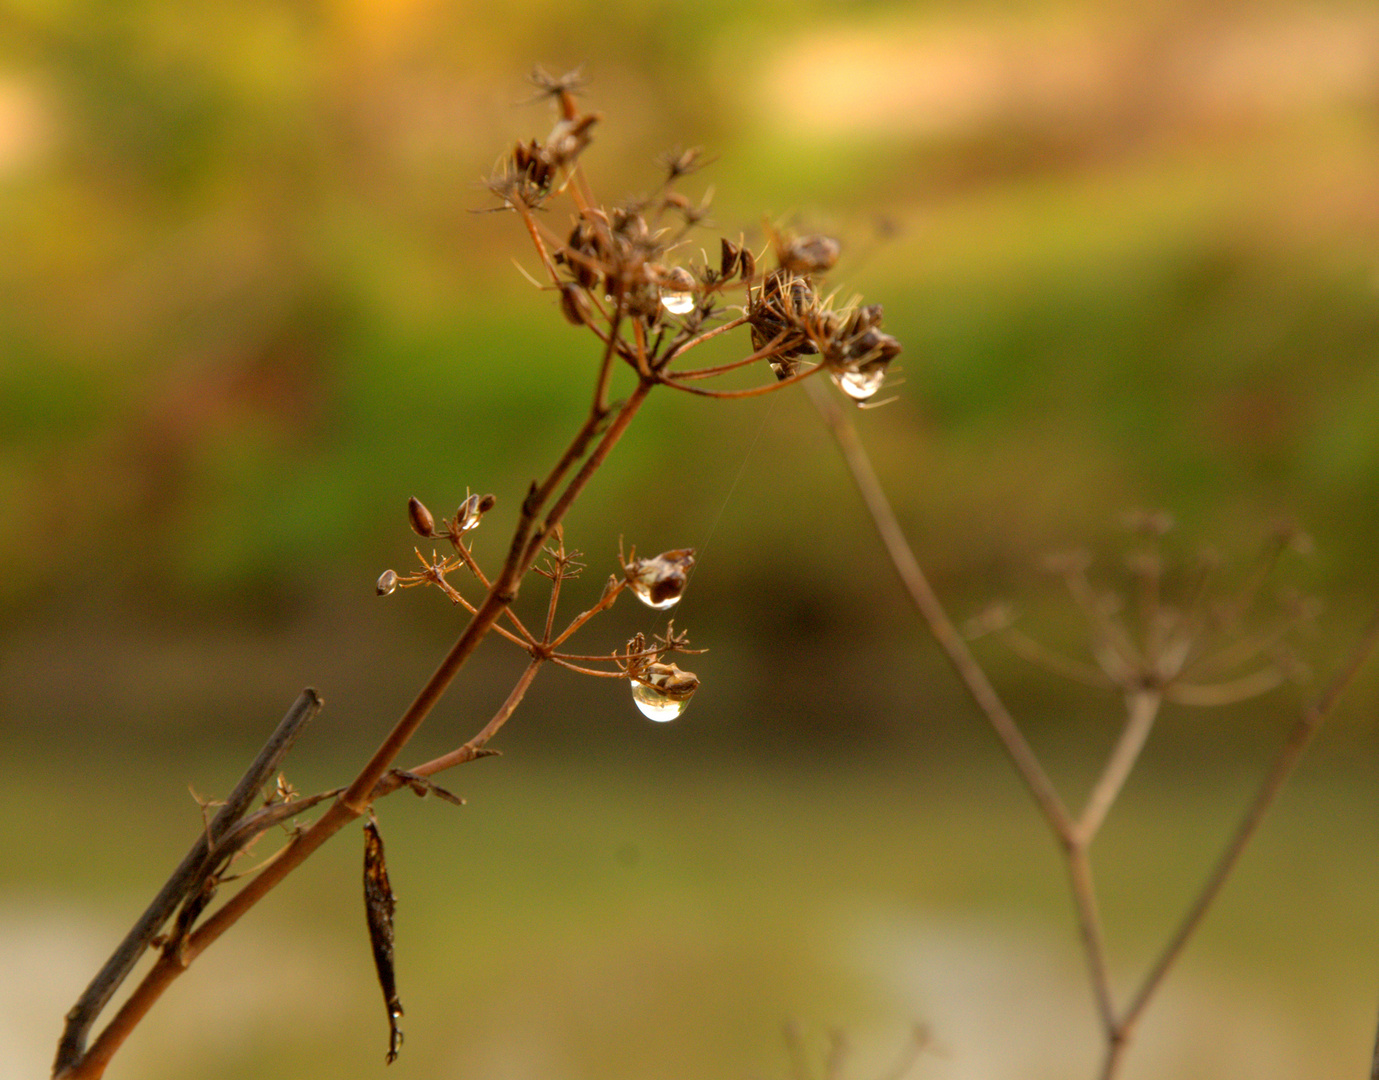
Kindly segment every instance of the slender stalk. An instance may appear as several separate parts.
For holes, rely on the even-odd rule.
[[[1224,848],[1215,867],[1156,962],[1143,981],[1121,1021],[1121,1029],[1128,1036],[1164,979],[1199,926],[1277,797],[1319,728],[1379,644],[1379,610],[1376,610],[1351,652],[1320,696],[1296,721],[1235,832]]]
[[[1158,713],[1161,699],[1157,691],[1141,690],[1128,694],[1128,716],[1120,737],[1087,801],[1082,813],[1074,826],[1073,833],[1079,846],[1090,845],[1138,759]]]
[[[55,1075],[61,1073],[81,1058],[91,1026],[175,909],[202,880],[210,849],[244,817],[309,721],[319,712],[322,702],[315,689],[303,690],[197,841],[67,1015],[53,1070]]]
[[[1066,844],[1070,840],[1072,824],[1069,814],[1043,766],[950,618],[919,566],[856,432],[839,403],[821,386],[810,383],[806,388],[836,441],[901,582],[938,643],[981,712],[986,717],[1056,836]]]
[[[1116,1013],[1111,991],[1102,924],[1096,897],[1093,874],[1087,849],[1083,844],[1074,841],[1065,845],[1066,862],[1078,921],[1079,935],[1083,943],[1092,988],[1098,1013],[1108,1040],[1114,1037],[1117,1029]]]
[[[463,745],[455,750],[407,770],[412,775],[428,777],[481,756],[480,752],[504,725],[523,699],[527,690],[544,662],[544,658],[534,658],[523,672],[499,709],[481,730]],[[373,794],[374,799],[389,795],[403,783],[391,772],[382,779],[376,787]]]
[[[722,400],[749,398],[776,392],[789,385],[800,382],[816,374],[823,368],[820,364],[812,367],[805,368],[777,382],[740,390],[716,391],[706,390],[683,383],[663,375],[659,381],[664,385],[693,395]]]

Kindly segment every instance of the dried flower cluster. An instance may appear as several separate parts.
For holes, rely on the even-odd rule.
[[[598,114],[580,112],[575,98],[576,76],[554,78],[538,70],[532,78],[541,94],[557,102],[557,120],[546,139],[520,141],[498,164],[488,183],[502,207],[523,217],[569,324],[591,329],[605,345],[608,357],[616,356],[649,382],[707,396],[744,397],[776,389],[772,384],[739,391],[710,391],[691,384],[763,360],[782,383],[825,370],[850,398],[860,403],[876,395],[902,346],[881,328],[882,307],[854,302],[839,308],[819,288],[818,280],[838,263],[839,241],[823,235],[783,235],[768,228],[775,266],[762,273],[757,257],[742,239],[719,238],[717,265],[675,259],[693,228],[704,223],[708,205],[684,197],[674,186],[704,163],[697,148],[663,156],[663,180],[655,192],[611,206],[597,204],[578,170],[578,157],[589,145]],[[672,370],[670,364],[709,337],[748,324],[753,352],[741,361],[712,368]],[[569,228],[556,234],[535,216],[559,194],[568,194],[573,209]],[[741,302],[733,312],[731,292],[741,289]]]

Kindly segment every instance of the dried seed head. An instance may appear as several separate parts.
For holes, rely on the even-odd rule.
[[[387,569],[379,577],[376,584],[376,592],[378,596],[383,596],[392,594],[398,586],[398,575],[393,569]]]
[[[667,174],[667,182],[673,182],[679,178],[695,171],[701,165],[702,147],[693,147],[683,151],[677,149],[669,152],[659,160]]]
[[[686,268],[677,266],[665,271],[661,276],[661,284],[663,289],[680,292],[686,292],[693,289],[695,282],[693,275]]]
[[[411,497],[408,504],[408,517],[411,528],[420,536],[428,538],[434,535],[435,522],[431,513],[417,498]]]

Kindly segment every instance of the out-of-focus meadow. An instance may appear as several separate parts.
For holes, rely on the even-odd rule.
[[[43,1076],[66,1009],[195,835],[201,817],[187,790],[222,795],[302,685],[317,686],[328,705],[286,769],[303,791],[344,782],[448,646],[457,617],[433,591],[374,597],[377,573],[412,559],[404,509],[409,495],[448,515],[469,488],[498,495],[475,551],[495,563],[527,482],[545,471],[586,411],[597,351],[520,272],[539,268],[516,219],[495,213],[480,181],[509,142],[546,132],[547,106],[524,104],[528,68],[585,66],[588,104],[604,114],[584,167],[604,198],[651,187],[662,150],[701,144],[717,159],[685,191],[714,187],[714,230],[765,245],[764,221],[832,232],[846,245],[833,282],[886,306],[886,327],[906,345],[897,401],[856,417],[920,557],[959,620],[1006,598],[1032,634],[1075,654],[1086,634],[1037,563],[1047,550],[1088,546],[1104,581],[1120,574],[1126,510],[1164,507],[1178,522],[1167,543],[1186,558],[1208,545],[1239,566],[1284,517],[1307,530],[1315,552],[1285,560],[1277,581],[1325,602],[1298,650],[1319,678],[1228,711],[1169,710],[1096,851],[1118,987],[1129,987],[1190,895],[1283,732],[1379,598],[1379,15],[1369,3],[728,4],[333,2],[59,4],[24,0],[0,13],[0,716],[0,801],[8,839],[0,877],[0,1078]],[[449,776],[466,809],[397,796],[379,808],[399,906],[397,959],[408,1040],[393,1074],[444,1077],[784,1077],[791,1069],[780,1025],[793,1018],[821,1063],[830,1027],[847,1032],[849,1080],[880,1078],[918,1020],[937,1042],[910,1075],[941,1079],[1091,1076],[1099,1041],[1058,860],[1016,778],[902,596],[827,435],[801,394],[741,402],[655,396],[566,526],[590,567],[569,611],[591,604],[625,540],[644,552],[695,545],[701,562],[675,622],[710,652],[689,662],[705,683],[683,720],[650,726],[616,684],[545,673],[497,744],[506,754]],[[1127,1077],[1326,1077],[1363,1074],[1379,995],[1376,672],[1366,673],[1329,725],[1139,1035]],[[382,1075],[387,1032],[360,913],[358,847],[346,833],[197,963],[115,1061],[111,1078]],[[1121,718],[1115,696],[1075,689],[984,640],[975,646],[1062,783],[1084,791]],[[522,659],[495,639],[442,705],[404,765],[470,736],[502,698]],[[664,626],[626,600],[577,639],[591,653]]]

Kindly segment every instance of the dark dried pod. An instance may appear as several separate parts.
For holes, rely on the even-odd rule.
[[[695,281],[691,272],[683,267],[676,266],[666,271],[661,275],[661,284],[663,289],[673,292],[690,292],[694,287]]]
[[[849,337],[854,337],[881,324],[883,312],[882,304],[871,304],[856,308],[849,320],[846,332]]]
[[[478,513],[482,515],[492,510],[496,503],[496,496],[490,493],[480,497],[477,504]]]
[[[741,278],[746,281],[751,281],[756,275],[756,265],[755,258],[749,248],[743,247],[740,254]]]
[[[835,265],[841,252],[841,246],[836,239],[819,234],[790,239],[777,245],[777,257],[782,268],[796,274],[809,274],[825,272]]]
[[[680,701],[687,700],[699,687],[700,681],[694,673],[681,670],[676,664],[653,663],[646,666],[644,673],[645,681],[670,699]]]
[[[563,317],[572,325],[583,326],[588,324],[592,310],[590,301],[585,289],[574,283],[562,282],[560,286],[560,307]]]
[[[397,993],[394,966],[394,917],[396,902],[387,873],[383,844],[375,822],[371,820],[365,823],[365,848],[363,881],[367,924],[379,982],[387,1008],[390,1033],[386,1062],[390,1064],[396,1059],[403,1037],[397,1021],[404,1013]]]
[[[379,577],[376,584],[376,593],[380,596],[390,595],[397,589],[399,580],[397,573],[391,569],[387,569]]]
[[[742,253],[740,248],[725,238],[721,238],[721,247],[720,277],[724,279],[730,278],[740,265]]]
[[[434,535],[435,522],[431,513],[417,498],[411,497],[408,504],[408,513],[409,523],[414,532],[423,537],[429,538]]]

